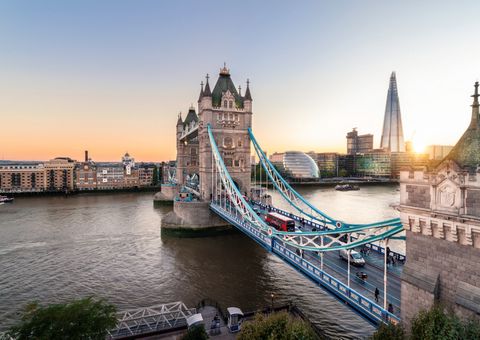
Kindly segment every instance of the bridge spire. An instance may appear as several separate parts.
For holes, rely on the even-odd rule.
[[[203,96],[207,97],[211,97],[212,95],[209,84],[209,74],[207,73],[206,77],[206,81],[205,88],[203,92]]]
[[[204,89],[203,88],[204,84],[202,80],[201,83],[201,90],[199,96],[198,102],[200,102],[202,98],[204,93]]]
[[[247,100],[252,101],[252,99],[249,87],[250,82],[248,78],[247,80],[247,85],[245,94],[244,99]]]
[[[180,125],[184,124],[183,123],[182,117],[182,113],[180,112],[179,111],[177,122],[177,126]]]
[[[480,82],[476,81],[474,86],[475,88],[474,94],[470,97],[474,98],[472,106],[472,116],[471,121],[470,128],[477,128],[479,125],[479,107],[480,107],[478,98],[480,96],[478,92],[479,83]]]

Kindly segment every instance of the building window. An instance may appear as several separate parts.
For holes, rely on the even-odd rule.
[[[233,146],[233,141],[231,137],[225,137],[224,140],[223,144],[225,148],[232,148]]]
[[[234,163],[235,165],[235,167],[239,167],[240,165],[240,163],[238,159],[234,161],[236,162]]]
[[[223,105],[226,109],[227,107],[227,100],[224,100]]]
[[[237,143],[238,147],[242,147],[242,141],[240,138]]]
[[[231,168],[233,161],[231,158],[225,158],[224,161],[225,166],[230,166]]]
[[[233,108],[233,101],[230,100],[229,103],[229,108]]]

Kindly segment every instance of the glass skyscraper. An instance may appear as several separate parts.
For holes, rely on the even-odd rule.
[[[385,149],[391,152],[405,152],[405,147],[399,100],[395,72],[392,72],[390,79],[389,87],[387,97],[384,120],[383,129],[380,148]]]

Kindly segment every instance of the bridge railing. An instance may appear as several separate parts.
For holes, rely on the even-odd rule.
[[[388,322],[397,323],[401,321],[397,316],[389,312],[363,295],[348,287],[348,286],[332,276],[328,274],[310,262],[304,259],[279,243],[276,239],[273,243],[272,251],[281,257],[294,268],[301,271],[315,281],[331,291],[343,300],[349,302],[353,307],[377,322]]]
[[[117,326],[108,332],[107,339],[118,339],[126,337],[132,337],[140,334],[151,333],[157,333],[165,330],[183,327],[187,325],[186,319],[197,312],[195,308],[189,308],[182,302],[178,301],[173,303],[163,304],[142,308],[128,310],[117,313]]]

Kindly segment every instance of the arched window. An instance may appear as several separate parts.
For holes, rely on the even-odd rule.
[[[240,138],[237,143],[238,147],[242,147],[242,141]]]
[[[229,108],[233,108],[233,101],[230,100],[229,103]]]
[[[226,109],[227,107],[227,100],[224,100],[223,105]]]

